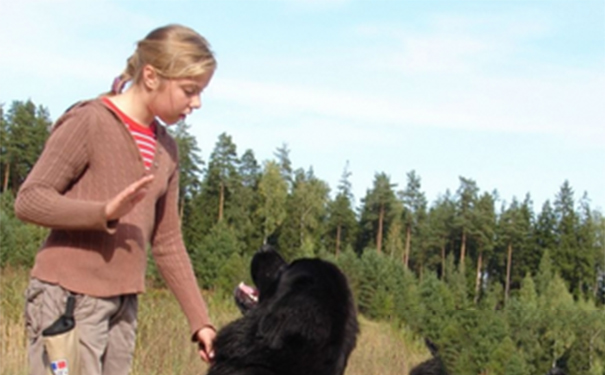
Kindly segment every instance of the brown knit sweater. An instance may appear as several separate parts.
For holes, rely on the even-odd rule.
[[[157,140],[155,160],[149,172],[145,168],[140,153],[129,131],[119,118],[98,99],[81,103],[71,109],[56,122],[42,154],[18,192],[14,210],[20,219],[50,228],[51,232],[38,253],[31,274],[40,280],[60,285],[70,291],[98,297],[106,297],[143,292],[145,288],[146,248],[150,243],[153,256],[163,277],[180,304],[188,320],[192,334],[210,323],[205,303],[202,298],[182,238],[178,213],[178,159],[176,143],[161,125],[157,127]],[[144,199],[129,213],[120,219],[116,225],[109,227],[104,215],[105,203],[148,172],[155,176]]]

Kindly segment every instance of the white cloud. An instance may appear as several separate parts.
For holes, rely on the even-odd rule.
[[[344,91],[299,85],[228,79],[223,79],[214,83],[210,95],[219,100],[236,103],[268,118],[314,116],[316,121],[328,120],[348,124],[372,124],[373,128],[382,127],[388,129],[415,126],[426,126],[484,131],[545,134],[575,137],[596,142],[605,142],[605,130],[602,126],[605,120],[602,91],[605,86],[605,74],[597,71],[558,71],[538,77],[464,77],[460,82],[435,88],[436,93],[432,96],[429,89],[427,95],[417,96],[403,90],[398,94],[391,92],[383,96],[358,92]]]

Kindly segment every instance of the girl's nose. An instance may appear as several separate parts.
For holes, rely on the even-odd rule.
[[[191,108],[195,109],[199,109],[201,106],[201,95],[198,94],[198,95],[193,96],[193,97],[190,104]]]

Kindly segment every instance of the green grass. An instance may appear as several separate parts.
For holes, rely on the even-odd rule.
[[[198,356],[196,346],[191,343],[185,318],[173,296],[168,291],[161,289],[151,289],[140,297],[137,342],[131,375],[204,374],[207,367]],[[352,353],[346,375],[396,375],[407,374],[410,368],[427,357],[427,352],[420,341],[404,330],[394,329],[387,323],[376,323],[360,317],[361,332],[356,349]],[[3,269],[0,274],[0,375],[27,375],[27,344],[24,330],[23,313],[24,299],[23,294],[27,284],[27,270]],[[239,313],[231,300],[212,295],[205,294],[212,320],[218,328],[238,317]]]

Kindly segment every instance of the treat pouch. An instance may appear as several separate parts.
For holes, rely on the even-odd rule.
[[[79,340],[74,317],[75,297],[70,294],[67,300],[65,313],[61,316],[51,325],[42,332],[44,345],[48,358],[49,362],[48,375],[80,375],[79,366],[79,355],[78,342]]]

